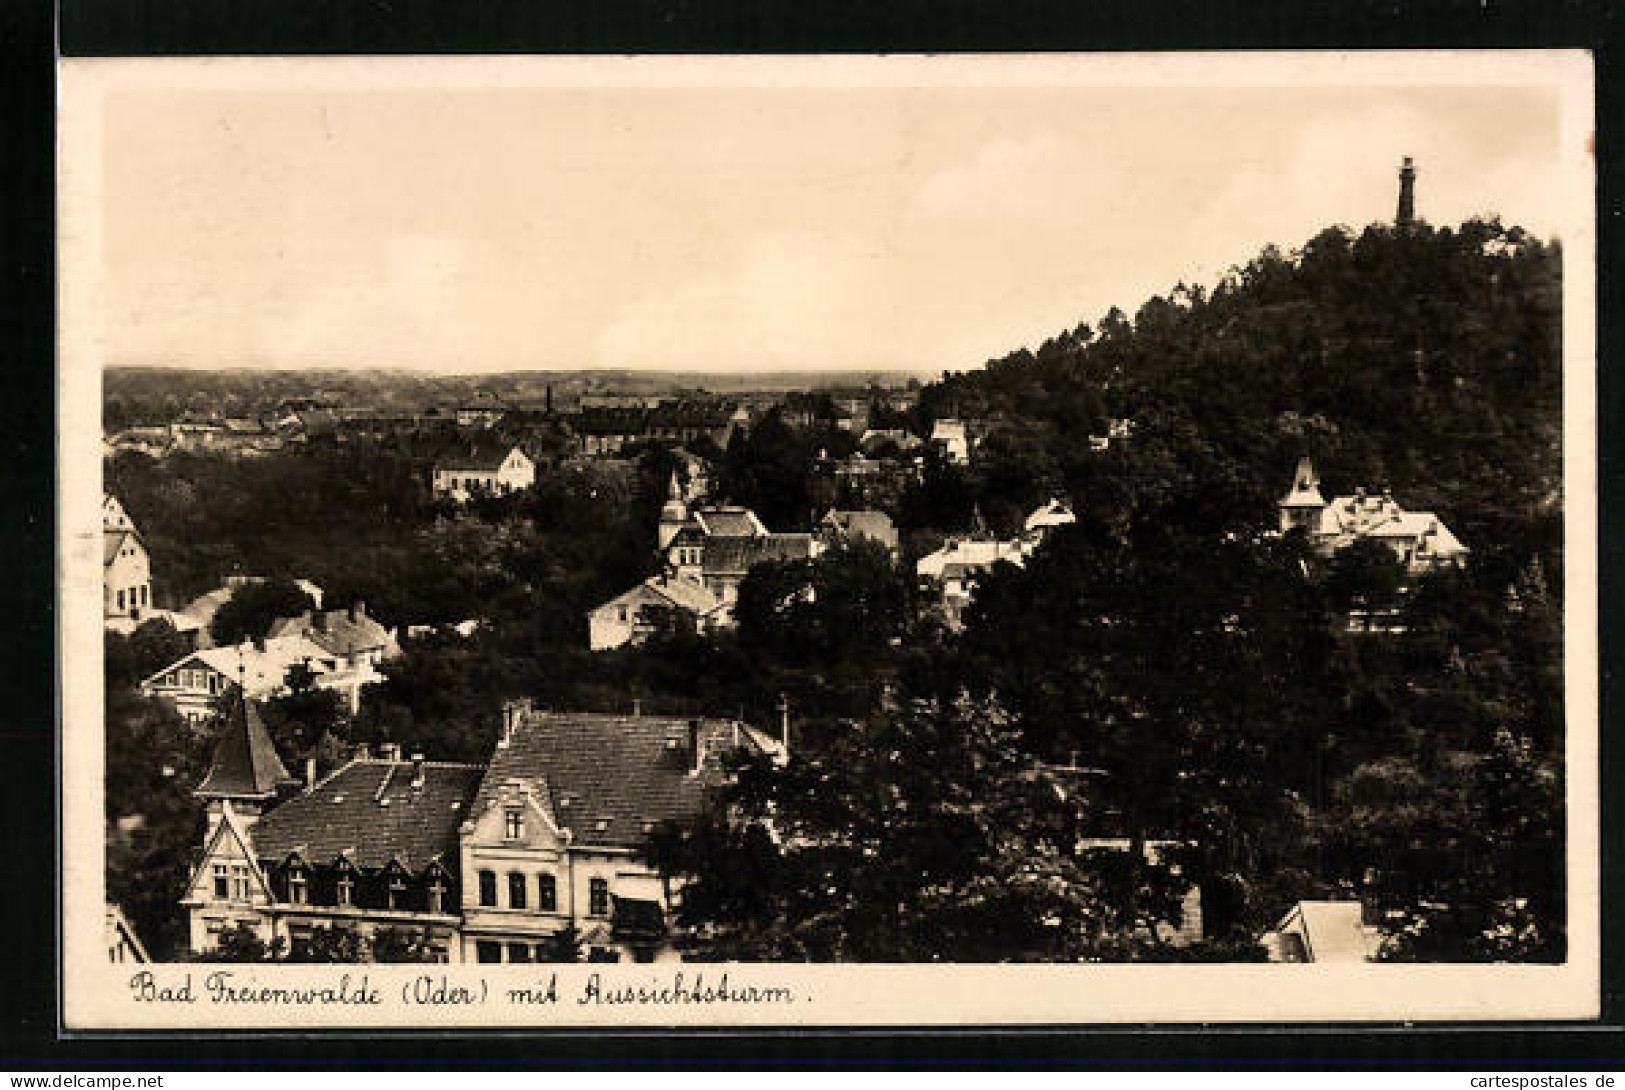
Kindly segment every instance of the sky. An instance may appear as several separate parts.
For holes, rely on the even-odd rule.
[[[102,99],[98,299],[104,363],[198,367],[396,367],[454,372],[613,367],[723,371],[900,369],[925,373],[965,369],[1167,290],[1180,281],[1208,284],[1270,243],[1291,250],[1331,223],[1358,227],[1393,218],[1401,156],[1416,159],[1418,215],[1437,225],[1492,213],[1548,237],[1561,226],[1558,94],[1540,86],[1407,87],[805,86],[748,87],[460,86],[377,88],[290,86],[130,87]]]

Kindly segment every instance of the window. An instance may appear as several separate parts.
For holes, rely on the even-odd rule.
[[[232,895],[234,900],[245,901],[250,899],[249,871],[246,865],[232,865]]]
[[[476,943],[476,960],[481,963],[500,963],[502,959],[502,948],[500,943],[489,941],[480,941]]]
[[[117,592],[117,607],[121,612],[125,607],[125,593],[122,589]]]
[[[289,902],[296,904],[308,904],[308,881],[304,872],[300,869],[291,869],[288,875],[288,886]]]
[[[340,907],[350,907],[353,903],[354,881],[350,873],[346,871],[340,874],[336,884],[336,904]]]
[[[428,899],[427,904],[427,911],[432,914],[441,914],[444,910],[444,895],[446,887],[440,876],[436,873],[427,888]]]
[[[213,886],[215,899],[224,900],[229,898],[228,866],[223,863],[215,863],[213,867]]]
[[[511,840],[521,839],[523,835],[523,821],[522,810],[517,807],[510,807],[505,812],[505,838]]]
[[[618,621],[623,624],[628,622],[628,609],[625,605],[618,607]]]
[[[508,943],[507,948],[507,960],[511,963],[527,963],[531,961],[529,945],[524,943]]]
[[[550,874],[543,874],[538,876],[538,910],[546,912],[552,912],[557,910],[557,885],[555,877]]]
[[[140,602],[142,606],[147,606],[149,599],[149,586],[143,585],[140,589]]]
[[[494,872],[482,869],[479,873],[479,902],[482,907],[494,907],[497,903],[496,876]]]
[[[387,907],[392,910],[402,908],[405,902],[406,884],[402,877],[398,873],[394,873],[389,876],[387,887]]]
[[[515,872],[508,875],[508,894],[509,908],[522,909],[526,907],[527,895],[526,897],[527,883],[525,875],[521,873]]]
[[[610,900],[608,883],[606,879],[600,878],[592,878],[589,885],[589,911],[591,915],[602,916],[608,915],[610,910]]]

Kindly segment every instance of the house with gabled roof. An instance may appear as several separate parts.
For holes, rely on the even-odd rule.
[[[386,929],[421,937],[444,960],[457,960],[457,830],[484,766],[402,759],[397,747],[386,747],[380,759],[360,753],[318,782],[312,768],[302,789],[282,766],[251,702],[239,702],[245,712],[222,727],[210,770],[195,792],[211,815],[204,849],[181,904],[189,914],[191,950],[202,954],[217,946],[221,933],[246,922],[268,946],[278,942],[296,957],[319,928],[344,926],[371,940]]]
[[[881,545],[894,555],[899,551],[898,533],[889,515],[878,510],[844,510],[832,508],[820,520],[815,531],[820,543],[826,548],[852,544],[860,540],[868,540]]]
[[[363,656],[353,659],[332,652],[298,633],[236,646],[200,648],[153,673],[139,684],[142,694],[170,700],[181,715],[196,722],[212,715],[215,701],[237,686],[245,690],[250,700],[264,700],[287,692],[288,673],[296,667],[309,670],[313,686],[339,693],[353,714],[359,707],[361,688],[384,679]]]
[[[717,623],[722,602],[701,583],[695,580],[663,575],[652,577],[588,612],[589,646],[594,652],[642,642],[662,626],[662,613],[669,614],[698,631],[703,631]]]
[[[1434,512],[1410,512],[1397,503],[1390,492],[1370,493],[1361,486],[1351,495],[1339,495],[1328,501],[1321,495],[1319,478],[1309,457],[1303,457],[1298,462],[1288,494],[1279,501],[1281,532],[1303,529],[1316,553],[1328,557],[1363,537],[1379,541],[1389,548],[1412,576],[1443,566],[1463,563],[1469,551]]]
[[[463,503],[476,496],[506,495],[534,486],[536,463],[517,445],[485,437],[454,444],[435,459],[432,471],[433,496]]]
[[[642,858],[641,848],[659,825],[692,819],[727,778],[723,754],[741,747],[771,755],[775,744],[760,732],[734,720],[539,712],[522,703],[506,708],[498,743],[461,831],[463,886],[463,955],[469,961],[523,961],[535,959],[555,934],[573,927],[583,947],[598,957],[639,961],[675,960],[667,922],[671,907],[667,881]]]
[[[367,614],[364,601],[358,600],[345,610],[307,610],[298,616],[279,618],[273,622],[267,633],[267,640],[301,636],[353,669],[362,666],[373,666],[399,656],[400,648],[396,634]]]
[[[119,501],[113,495],[105,493],[102,507],[104,552],[104,625],[109,629],[125,633],[131,632],[153,613],[151,585],[150,557],[137,529]]]
[[[194,953],[208,953],[226,931],[246,923],[265,943],[296,952],[323,928],[345,928],[376,945],[386,932],[421,939],[433,957],[445,961],[525,962],[546,959],[557,935],[570,929],[593,958],[665,961],[677,957],[670,938],[670,885],[643,857],[644,844],[658,826],[693,819],[729,775],[724,756],[739,747],[778,759],[783,747],[747,724],[726,720],[536,712],[524,701],[504,706],[499,738],[486,765],[403,759],[397,746],[357,755],[318,781],[311,772],[302,788],[287,775],[249,702],[222,728],[211,769],[196,791],[212,815],[203,850],[182,898]]]

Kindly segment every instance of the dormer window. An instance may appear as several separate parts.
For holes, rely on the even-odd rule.
[[[517,840],[523,838],[523,817],[522,810],[517,807],[510,807],[505,810],[505,838],[509,840]]]
[[[432,914],[441,914],[444,910],[444,895],[447,887],[438,872],[432,878],[427,888],[427,911]]]
[[[288,900],[294,904],[308,904],[308,879],[302,868],[294,867],[288,871]]]
[[[352,875],[347,871],[342,871],[339,876],[336,885],[336,904],[340,907],[349,907],[353,904],[354,882]]]
[[[392,873],[388,881],[387,888],[387,904],[389,909],[394,910],[401,908],[405,901],[406,889],[406,884],[400,874]]]

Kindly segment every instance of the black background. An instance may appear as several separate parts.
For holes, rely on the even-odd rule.
[[[1554,1067],[1581,1073],[1618,1067],[1625,1058],[1621,981],[1619,745],[1610,739],[1620,684],[1613,664],[1625,550],[1617,530],[1623,385],[1607,364],[1622,345],[1618,258],[1622,214],[1619,65],[1623,6],[1603,0],[1416,2],[1361,0],[1096,0],[1086,4],[1044,0],[322,0],[63,0],[59,11],[38,0],[0,0],[0,137],[0,545],[0,583],[8,597],[0,624],[0,1070],[42,1066],[59,1071],[300,1067],[512,1067],[518,1065],[738,1068],[832,1066],[936,1067],[1367,1068]],[[58,46],[64,56],[236,54],[851,52],[1483,48],[1583,48],[1595,51],[1598,94],[1599,418],[1601,533],[1604,1012],[1601,1024],[1549,1026],[1200,1027],[902,1032],[652,1033],[308,1034],[301,1037],[141,1035],[58,1037],[56,751],[58,686],[101,684],[98,678],[60,676],[55,631],[54,68]]]

